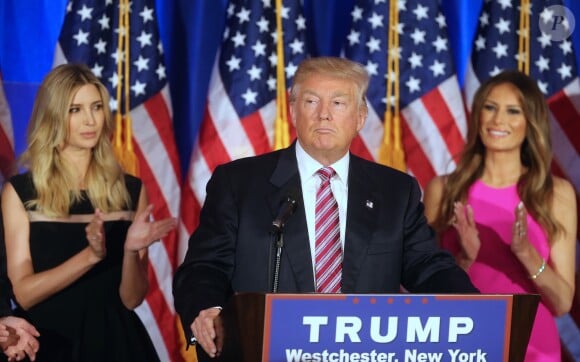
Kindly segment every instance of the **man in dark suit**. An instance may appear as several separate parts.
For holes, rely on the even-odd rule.
[[[344,293],[398,293],[402,285],[407,291],[426,293],[477,292],[463,271],[449,254],[438,249],[434,236],[424,217],[420,189],[414,178],[396,170],[364,160],[349,153],[350,144],[364,125],[367,114],[365,95],[369,79],[363,66],[342,58],[312,58],[301,63],[296,73],[291,91],[291,116],[296,129],[297,141],[288,148],[263,155],[239,160],[217,167],[207,185],[207,196],[201,213],[199,226],[190,238],[188,251],[184,261],[175,274],[173,289],[176,309],[180,316],[187,336],[192,336],[211,358],[219,354],[215,328],[216,317],[234,292],[268,292],[272,290],[272,222],[290,199],[296,201],[296,210],[283,225],[284,243],[277,291],[299,293],[320,292],[316,275],[318,221],[315,210],[317,191],[321,183],[316,171],[323,167],[331,167],[334,174],[330,180],[332,197],[336,200],[339,224],[335,227],[340,258],[337,291]]]

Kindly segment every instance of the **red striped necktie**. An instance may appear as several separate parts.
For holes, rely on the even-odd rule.
[[[337,173],[330,167],[324,167],[316,172],[322,181],[316,195],[315,220],[315,260],[316,282],[316,291],[319,293],[341,293],[342,258],[342,251],[340,237],[339,214],[338,205],[333,195],[331,188],[330,179]]]

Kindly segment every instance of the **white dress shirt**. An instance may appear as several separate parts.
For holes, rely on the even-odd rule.
[[[312,261],[313,271],[313,275],[315,275],[315,215],[316,193],[321,185],[321,180],[317,173],[318,170],[324,166],[307,154],[298,141],[296,143],[296,154],[301,183],[304,206],[305,210]],[[348,175],[350,157],[348,151],[343,157],[333,164],[329,166],[335,170],[336,174],[330,180],[332,192],[337,202],[339,210],[340,238],[343,251],[344,251],[344,245],[347,215]]]

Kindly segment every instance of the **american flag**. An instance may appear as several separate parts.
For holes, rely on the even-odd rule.
[[[408,171],[415,176],[423,187],[435,176],[452,171],[465,141],[466,131],[465,109],[452,61],[446,30],[446,22],[437,0],[405,1],[398,0],[399,20],[397,30],[399,37],[399,74],[402,139]],[[344,48],[344,56],[365,65],[371,79],[367,96],[370,107],[366,125],[351,148],[353,152],[372,160],[376,160],[383,135],[383,117],[386,106],[386,75],[388,51],[389,0],[356,0],[352,14],[352,27],[347,37]]]
[[[542,31],[540,24],[549,28],[553,25],[557,14],[552,6],[561,6],[563,1],[553,0],[530,0],[529,75],[537,80],[539,87],[545,95],[551,114],[551,124],[554,158],[553,168],[555,173],[567,178],[574,186],[578,194],[580,190],[580,84],[574,51],[570,38],[552,40],[552,35]],[[479,23],[466,76],[465,87],[466,100],[470,106],[475,92],[480,84],[488,78],[505,69],[518,69],[518,54],[520,14],[519,2],[500,0],[488,1],[484,3],[479,19]],[[570,355],[580,360],[580,332],[578,328],[580,324],[580,290],[576,289],[576,297],[572,312],[573,318],[569,315],[558,319],[561,338]]]
[[[205,113],[193,150],[186,182],[183,188],[180,237],[180,258],[184,256],[187,246],[187,240],[198,223],[198,215],[205,198],[205,186],[216,166],[241,157],[261,154],[272,150],[274,142],[274,126],[276,115],[276,67],[278,60],[276,50],[276,1],[231,0],[227,12],[226,28],[221,46],[215,61],[209,88]],[[305,33],[306,25],[300,0],[284,0],[280,12],[282,20],[286,84],[290,84],[291,79],[301,60],[305,58],[307,50]]]
[[[15,172],[15,161],[14,140],[11,116],[9,106],[5,97],[4,91],[2,83],[2,78],[0,73],[0,185],[2,185],[5,180]]]
[[[155,219],[178,217],[180,197],[180,169],[173,131],[171,103],[167,81],[153,0],[134,0],[125,2],[129,5],[130,63],[130,110],[133,126],[133,146],[139,162],[139,176],[143,181],[151,203],[155,205],[153,215]],[[125,32],[126,28],[118,30],[120,0],[71,0],[68,4],[55,55],[55,65],[68,62],[86,63],[108,88],[112,96],[111,110],[124,109],[115,99],[117,82],[125,82],[116,75],[117,63],[125,59],[126,53],[117,50],[118,40],[118,31]],[[137,310],[151,337],[161,361],[178,361],[182,359],[179,349],[176,318],[171,290],[173,273],[177,262],[177,232],[172,232],[169,236],[149,248],[149,274],[150,290],[145,301]]]

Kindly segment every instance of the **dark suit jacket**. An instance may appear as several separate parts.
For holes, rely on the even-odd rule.
[[[201,212],[199,226],[190,238],[188,250],[184,261],[175,274],[173,290],[176,309],[180,316],[187,336],[191,334],[189,326],[201,310],[215,306],[224,306],[233,292],[267,292],[271,290],[271,224],[288,194],[297,194],[298,207],[284,227],[284,246],[281,264],[279,291],[297,293],[314,292],[315,288],[305,213],[301,195],[301,187],[294,145],[286,149],[254,157],[242,159],[217,167],[207,185],[207,196]],[[438,249],[433,231],[426,222],[420,189],[414,178],[401,172],[351,155],[348,184],[347,220],[343,264],[342,293],[399,293],[401,285],[410,292],[430,293],[477,292],[462,269],[458,267],[450,254]]]

